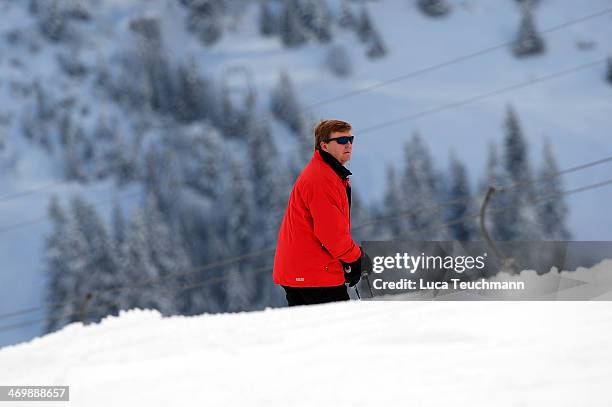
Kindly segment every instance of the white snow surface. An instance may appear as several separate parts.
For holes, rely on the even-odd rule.
[[[156,310],[131,310],[93,325],[72,324],[55,333],[0,350],[0,382],[4,385],[70,385],[70,405],[77,406],[239,406],[387,406],[404,405],[427,406],[569,406],[609,407],[612,399],[608,388],[612,378],[612,304],[606,301],[586,302],[480,302],[353,301],[342,303],[268,310],[259,312],[163,318]],[[608,260],[590,269],[578,269],[571,277],[603,284],[612,284],[612,261]]]
[[[605,64],[416,120],[404,121],[380,131],[360,135],[359,130],[528,80],[608,57],[612,52],[612,18],[610,14],[545,35],[547,54],[530,59],[515,59],[506,48],[486,55],[313,109],[313,118],[337,117],[353,123],[357,140],[350,165],[355,189],[368,203],[382,199],[387,164],[401,165],[404,144],[414,131],[419,131],[427,143],[440,170],[444,169],[451,149],[467,164],[473,181],[483,172],[489,141],[502,141],[502,124],[508,102],[516,108],[525,135],[530,141],[530,157],[535,168],[540,164],[542,139],[549,136],[562,169],[612,155],[610,140],[612,89],[605,81]],[[281,68],[289,71],[304,107],[514,39],[520,18],[515,1],[481,0],[453,0],[453,12],[447,19],[430,19],[420,13],[412,0],[387,0],[369,4],[370,13],[390,52],[387,57],[377,61],[368,60],[352,32],[336,29],[332,45],[309,44],[295,49],[283,48],[278,38],[261,38],[257,33],[257,2],[253,2],[238,25],[213,46],[206,48],[184,30],[185,10],[174,1],[139,1],[99,0],[91,23],[75,23],[80,55],[92,65],[100,58],[109,60],[135,44],[127,28],[130,18],[151,14],[162,15],[167,50],[175,62],[195,57],[208,75],[220,81],[227,68],[242,66],[252,71],[261,105],[266,106],[270,89],[276,85]],[[22,138],[18,117],[32,104],[31,98],[20,100],[11,95],[9,80],[28,82],[37,77],[55,97],[73,95],[98,113],[120,109],[95,92],[89,80],[83,83],[61,81],[55,55],[69,51],[65,46],[42,40],[25,2],[0,2],[0,78],[0,114],[15,117],[0,129],[0,138],[7,138],[0,165],[0,198],[54,183],[62,178],[58,163]],[[48,222],[40,221],[0,233],[0,258],[3,262],[0,286],[0,313],[41,305],[45,297],[44,239],[51,232]],[[96,207],[106,219],[110,212],[112,197],[117,196],[127,212],[138,200],[130,197],[136,186],[118,190],[110,180],[95,184],[83,185],[73,182],[0,203],[0,228],[45,218],[50,196],[57,195],[64,206],[73,194],[80,193],[91,202],[109,201]],[[576,240],[611,240],[612,220],[609,210],[612,188],[604,188],[567,197],[570,227]],[[540,1],[536,14],[537,26],[541,30],[612,7],[612,0],[568,1]],[[330,74],[324,63],[328,47],[342,44],[349,53],[354,74],[343,81]],[[566,190],[608,179],[611,163],[564,176]],[[20,341],[40,333],[38,327],[30,326],[0,335],[0,345]],[[23,45],[11,46],[5,37],[14,28],[24,31]],[[593,41],[593,49],[578,50],[577,41]],[[287,140],[282,128],[274,125],[276,140]],[[40,52],[30,52],[24,44],[30,43],[40,47]],[[127,118],[119,126],[130,127]]]

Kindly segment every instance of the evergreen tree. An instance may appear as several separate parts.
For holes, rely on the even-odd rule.
[[[94,158],[95,170],[95,176],[99,179],[104,179],[110,176],[117,174],[122,161],[121,156],[124,153],[116,150],[117,147],[118,127],[116,122],[100,116],[93,131],[93,137],[96,142],[96,157]]]
[[[450,160],[449,177],[450,183],[450,187],[448,196],[449,202],[453,202],[448,209],[447,222],[453,222],[470,215],[474,213],[475,211],[472,201],[471,193],[467,171],[463,163],[459,161],[455,155],[451,153]],[[475,226],[474,219],[470,218],[457,223],[449,225],[450,236],[453,240],[464,241],[468,241],[473,240],[475,233]]]
[[[612,57],[608,57],[607,62],[607,79],[610,84],[612,84]]]
[[[174,233],[166,218],[161,212],[155,198],[151,194],[147,199],[144,211],[147,239],[151,263],[155,269],[160,282],[150,286],[157,297],[154,306],[164,315],[176,314],[180,308],[180,300],[176,296],[176,290],[178,285],[177,274],[185,272],[189,267],[189,260],[176,233]]]
[[[231,255],[240,255],[253,251],[256,230],[255,225],[255,217],[252,205],[252,192],[249,186],[242,163],[235,158],[231,163],[231,184],[230,195],[231,213],[228,219],[228,235]],[[230,311],[244,310],[252,301],[254,294],[254,275],[250,274],[254,269],[247,266],[253,262],[245,262],[232,265],[229,269],[229,276],[225,281],[225,286],[227,306]]]
[[[66,18],[65,14],[60,6],[60,2],[57,0],[53,0],[44,5],[46,6],[42,11],[41,19],[39,23],[39,28],[42,34],[50,40],[56,42],[61,40],[64,38],[67,26]],[[33,7],[40,11],[40,5]]]
[[[71,304],[73,314],[69,322],[80,320],[89,321],[98,321],[104,316],[117,313],[118,308],[110,291],[116,287],[117,279],[117,270],[116,259],[110,239],[105,227],[92,205],[88,204],[81,198],[77,196],[71,201],[71,219],[65,236],[68,248],[64,254],[64,261],[68,270],[70,286],[70,296],[76,300]]]
[[[427,15],[431,17],[441,17],[447,15],[450,11],[450,6],[446,0],[418,0],[417,3],[422,12]]]
[[[139,67],[144,74],[144,95],[148,100],[150,108],[157,112],[176,115],[175,103],[176,99],[176,88],[173,82],[173,76],[168,59],[164,49],[162,34],[159,19],[150,17],[144,17],[132,21],[130,24],[130,29],[139,35],[138,57],[140,58]],[[128,87],[133,87],[134,77],[125,79],[128,81]]]
[[[558,240],[562,241],[570,239],[570,234],[567,228],[567,219],[568,211],[564,197],[560,195],[563,191],[561,178],[553,175],[559,171],[550,141],[547,138],[543,150],[543,165],[540,171],[539,178],[543,180],[538,188],[541,195],[545,197],[550,196],[558,196],[538,205],[538,217],[543,237],[548,240]]]
[[[369,13],[365,6],[361,8],[361,13],[357,25],[357,35],[361,42],[367,42],[370,38],[374,30],[373,25],[371,21]]]
[[[82,181],[86,181],[86,176],[83,167],[83,154],[82,154],[84,143],[84,133],[81,127],[79,126],[75,128],[67,128],[68,132],[62,135],[65,139],[65,145],[63,149],[64,177],[69,180]]]
[[[419,135],[415,133],[410,141],[405,146],[405,158],[406,166],[404,176],[401,182],[404,196],[404,208],[410,214],[406,218],[408,227],[403,229],[414,234],[415,238],[423,240],[433,240],[442,233],[439,229],[430,229],[440,223],[440,215],[435,211],[429,209],[437,203],[437,188],[435,180],[435,174],[429,151],[423,143]]]
[[[47,320],[45,326],[45,332],[51,332],[64,325],[69,321],[67,315],[75,311],[71,304],[68,300],[73,293],[72,289],[70,268],[67,264],[69,249],[67,238],[68,228],[68,220],[66,215],[59,205],[57,198],[54,196],[50,203],[48,213],[53,225],[53,231],[46,239],[46,268],[47,278],[46,299],[48,303],[61,305],[47,308]]]
[[[279,20],[279,29],[282,43],[287,47],[296,47],[305,43],[307,40],[299,14],[299,5],[297,0],[285,0]]]
[[[256,228],[259,232],[258,241],[262,247],[268,247],[274,243],[288,196],[289,185],[283,165],[280,161],[279,155],[267,122],[253,122],[249,128],[248,153],[250,166],[248,171],[253,188],[254,200],[258,222]]]
[[[187,66],[180,65],[177,69],[177,88],[176,95],[177,99],[175,103],[177,119],[184,122],[190,122],[208,117],[210,113],[210,109],[211,101],[207,99],[210,97],[207,90],[210,89],[210,84],[207,80],[203,78],[196,63],[192,60]]]
[[[335,76],[342,78],[350,76],[352,72],[352,66],[349,55],[346,51],[343,46],[337,45],[330,48],[328,52],[327,58],[326,65]]]
[[[115,201],[113,206],[112,217],[112,221],[113,241],[117,247],[121,245],[125,240],[126,228],[125,219],[123,215],[121,207],[118,201]]]
[[[114,152],[117,166],[116,169],[117,185],[122,186],[137,178],[137,167],[135,161],[135,155],[129,147],[130,147],[122,135],[116,133]]]
[[[270,36],[275,35],[278,31],[278,22],[271,9],[269,1],[260,1],[259,24],[259,31],[261,35],[266,36]]]
[[[156,298],[154,290],[148,285],[141,285],[146,281],[155,281],[159,279],[157,270],[152,263],[149,255],[146,229],[147,229],[145,217],[142,209],[137,209],[126,230],[125,240],[120,246],[118,261],[119,281],[121,286],[125,288],[120,291],[116,297],[117,303],[121,309],[125,310],[135,308],[155,308],[161,298]]]
[[[221,95],[221,115],[217,127],[220,127],[226,137],[231,137],[237,139],[244,138],[245,131],[249,118],[252,113],[249,106],[242,108],[233,102],[230,93],[230,89],[226,86],[222,88]]]
[[[331,20],[330,11],[328,7],[326,2],[321,0],[306,0],[311,2],[314,13],[313,23],[311,30],[314,34],[317,40],[322,43],[330,43],[332,36],[330,28],[331,26]]]
[[[387,51],[385,46],[380,36],[377,31],[373,30],[368,40],[366,54],[368,58],[373,59],[380,58],[386,55]]]
[[[201,42],[205,45],[209,46],[215,44],[221,37],[223,32],[223,28],[222,24],[224,11],[224,4],[223,0],[193,0],[189,7],[188,28],[193,32],[197,34]]]
[[[388,238],[392,239],[400,236],[407,231],[408,223],[406,220],[408,218],[401,216],[405,211],[403,198],[404,194],[401,189],[395,168],[390,165],[387,167],[386,188],[384,203],[384,216],[388,218],[383,221],[385,226],[384,229],[388,231]]]
[[[527,146],[517,117],[513,109],[509,106],[505,123],[504,152],[503,160],[505,173],[505,178],[510,185],[517,184],[522,185],[504,192],[495,197],[500,206],[509,208],[496,214],[499,224],[503,226],[503,231],[498,238],[502,240],[536,240],[538,236],[535,229],[536,215],[532,202],[534,195],[533,187],[527,183],[532,180],[532,172],[528,157]]]
[[[523,57],[540,54],[545,51],[545,45],[543,40],[537,31],[533,20],[532,7],[526,6],[521,9],[523,9],[523,13],[517,37],[513,46],[513,51],[516,57]]]
[[[356,27],[357,23],[356,18],[353,14],[350,7],[348,0],[342,0],[340,6],[340,12],[339,23],[343,28],[352,29]]]
[[[248,171],[253,191],[253,198],[255,215],[254,224],[254,230],[257,234],[257,238],[253,242],[253,250],[259,250],[275,246],[277,234],[287,202],[290,189],[288,174],[285,164],[281,162],[277,149],[271,136],[270,130],[266,122],[253,122],[249,128],[248,156],[250,165]],[[276,291],[268,273],[259,273],[254,276],[255,282],[255,290],[257,295],[253,305],[269,306],[275,304],[274,298]],[[260,257],[250,260],[251,269],[259,269],[269,264],[272,258]]]
[[[275,117],[286,124],[293,133],[298,134],[302,129],[304,125],[304,121],[300,109],[299,103],[295,94],[292,83],[288,74],[289,73],[281,72],[279,83],[273,91],[271,97],[270,108]]]
[[[502,162],[499,157],[496,144],[492,142],[489,146],[487,162],[484,177],[480,184],[481,195],[483,198],[489,187],[497,188],[507,183],[505,174]],[[504,219],[498,213],[493,211],[502,205],[498,196],[494,195],[494,199],[490,203],[488,207],[490,210],[487,215],[485,221],[486,227],[493,239],[502,240],[502,237],[510,234],[506,230],[510,225],[504,224]]]

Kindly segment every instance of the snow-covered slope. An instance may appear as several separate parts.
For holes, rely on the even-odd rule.
[[[445,167],[449,149],[453,149],[468,165],[472,177],[480,174],[484,166],[488,141],[501,139],[506,103],[513,103],[532,147],[531,156],[535,163],[539,162],[542,136],[550,137],[562,169],[611,155],[610,128],[611,86],[605,83],[603,65],[517,91],[500,95],[472,104],[359,136],[359,129],[375,126],[403,115],[418,112],[609,56],[612,52],[610,14],[545,35],[547,54],[531,59],[517,60],[506,50],[499,50],[468,61],[314,109],[314,117],[338,117],[353,122],[357,136],[351,168],[354,174],[353,186],[369,201],[379,200],[383,194],[385,165],[402,161],[402,145],[415,129],[421,132],[440,167]],[[152,2],[99,0],[94,23],[79,26],[84,29],[82,58],[89,62],[112,57],[119,48],[129,46],[127,25],[131,17],[146,14],[163,15],[166,45],[173,58],[181,60],[193,55],[218,80],[229,67],[246,66],[253,74],[258,93],[265,101],[282,68],[290,71],[304,106],[514,39],[520,16],[513,1],[452,0],[453,11],[448,18],[440,20],[429,19],[419,12],[411,0],[388,0],[371,3],[370,12],[389,49],[387,57],[373,62],[367,59],[352,32],[336,30],[334,44],[343,44],[349,52],[354,74],[344,81],[333,76],[324,67],[327,48],[312,44],[289,51],[276,39],[263,39],[257,33],[257,6],[249,7],[237,26],[211,48],[204,48],[184,32],[184,11],[173,1]],[[48,225],[43,222],[0,233],[0,258],[2,262],[2,283],[0,287],[0,310],[6,312],[40,304],[43,297],[43,237],[49,233]],[[55,181],[60,176],[57,168],[41,151],[28,145],[19,135],[15,119],[5,132],[8,142],[7,161],[18,160],[15,169],[0,172],[0,195],[5,196]],[[35,57],[23,46],[8,46],[6,34],[2,36],[0,67],[3,86],[12,78],[30,79],[37,76],[48,85],[56,81],[55,53],[68,52],[59,45],[41,42],[34,30],[26,30],[25,43],[31,38],[40,46],[40,52]],[[0,203],[0,227],[45,216],[49,197],[54,193],[66,198],[73,192],[82,192],[91,202],[105,199],[117,192],[111,182],[86,186],[70,183],[35,194]],[[609,240],[612,226],[608,203],[612,200],[612,189],[602,189],[569,197],[570,225],[576,239]],[[540,1],[536,15],[538,27],[544,29],[612,6],[612,0],[592,0],[588,2]],[[23,2],[3,2],[1,17],[3,34],[34,24]],[[567,189],[606,179],[611,174],[609,164],[565,177]],[[7,86],[0,88],[1,114],[15,113],[26,107],[15,104]],[[38,327],[28,327],[0,338],[0,345],[37,335]],[[94,95],[85,95],[98,109],[118,109],[103,103]],[[88,90],[86,86],[70,83],[69,92],[78,95]],[[577,41],[591,41],[596,45],[588,50],[579,50]],[[99,209],[106,218],[111,206],[102,205]],[[21,70],[10,61],[19,59],[26,69]]]
[[[156,310],[132,310],[90,326],[72,324],[55,333],[0,350],[0,382],[4,385],[70,385],[71,405],[92,407],[113,405],[180,406],[202,405],[213,406],[251,405],[256,406],[398,406],[408,404],[422,406],[578,406],[610,406],[612,307],[609,302],[452,302],[352,301],[343,303],[269,310],[259,312],[163,318]],[[560,275],[611,287],[612,263],[609,259],[592,268]],[[523,273],[526,280],[553,278]],[[566,289],[567,298],[580,286]]]
[[[573,406],[606,407],[610,404],[612,309],[607,302],[584,303],[564,302],[483,303],[479,302],[351,302],[345,303],[229,315],[211,315],[162,319],[157,311],[131,311],[89,327],[73,324],[58,332],[25,344],[0,350],[0,382],[4,385],[69,385],[72,406],[190,406],[194,405],[221,406],[249,405],[256,406],[398,406],[402,405],[435,406]]]

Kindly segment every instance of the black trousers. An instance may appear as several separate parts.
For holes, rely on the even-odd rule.
[[[318,304],[339,301],[346,301],[350,299],[346,286],[344,285],[329,287],[295,287],[283,286],[286,293],[286,298],[289,306],[303,305]]]

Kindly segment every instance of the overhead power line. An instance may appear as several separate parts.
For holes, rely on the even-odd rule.
[[[358,134],[371,133],[397,124],[406,121],[433,115],[445,111],[450,110],[470,104],[490,97],[495,96],[531,86],[547,81],[578,72],[607,62],[607,58],[603,58],[597,60],[538,77],[500,88],[468,98],[411,114],[403,116],[371,126],[360,129],[355,132]]]
[[[605,186],[612,185],[612,178],[604,181],[564,191],[560,193],[547,195],[531,202],[535,204],[565,196],[600,188]],[[3,332],[31,325],[40,324],[46,321],[55,320],[60,320],[81,314],[73,312],[52,319],[42,318],[36,320],[23,322],[0,327],[0,332]],[[450,222],[448,222],[421,229],[400,237],[409,237],[424,231],[433,230],[447,226],[480,216],[480,213],[475,213]],[[203,286],[229,278],[230,274],[222,276],[218,276],[209,280],[188,285],[180,288],[180,290],[185,290]],[[488,211],[491,212],[501,212],[520,207],[516,205],[509,205],[503,207],[495,208]],[[257,273],[265,271],[270,271],[271,267],[268,266],[252,271],[253,273]],[[92,307],[90,310],[98,309],[96,307]]]
[[[498,89],[460,101],[441,106],[398,118],[359,130],[360,134],[371,132],[405,121],[435,114],[444,111],[459,107],[489,97],[522,88],[534,85],[538,83],[574,73],[607,62],[606,58],[584,64],[546,75],[523,82]],[[16,229],[33,225],[41,222],[48,221],[47,217],[34,219],[20,222],[14,224],[0,227],[0,234]]]
[[[454,58],[435,64],[399,75],[356,90],[354,90],[315,102],[299,110],[304,113],[319,107],[376,90],[385,86],[420,76],[428,73],[491,53],[508,47],[512,45],[515,41],[509,41],[500,43]],[[612,7],[611,7],[549,27],[540,31],[540,34],[544,35],[552,33],[574,25],[582,23],[612,13]],[[69,180],[63,180],[61,181],[53,182],[36,188],[0,197],[0,203],[16,199],[65,184],[73,181]],[[264,122],[272,116],[268,113],[259,122]]]
[[[530,186],[542,182],[567,174],[579,171],[599,165],[612,162],[612,155],[604,158],[582,164],[562,170],[550,173],[538,178],[514,183],[506,187],[498,186],[494,187],[500,192],[506,192],[518,188]],[[423,214],[424,211],[417,211],[411,210],[409,211],[401,211],[391,214],[374,218],[363,222],[352,228],[354,230],[380,223],[413,215]],[[436,213],[443,209],[459,204],[477,200],[482,197],[478,195],[470,195],[447,201],[443,203],[426,207],[426,214]]]
[[[175,278],[188,276],[200,272],[259,257],[267,254],[271,254],[275,251],[274,247],[264,249],[240,255],[231,256],[221,260],[190,268],[175,274],[158,278],[145,279],[133,284],[106,290],[109,292],[119,292],[124,289],[145,286],[151,284],[157,284],[166,280]],[[412,215],[416,216],[424,214],[435,213],[447,207],[479,198],[478,196],[468,196],[449,201],[418,211],[402,211],[386,216],[373,218],[362,223],[352,228],[354,230],[392,220]],[[570,173],[579,171],[609,162],[612,162],[612,156],[610,156],[551,173],[536,179],[515,183],[506,187],[496,188],[501,191],[508,191],[517,188],[528,186]],[[0,320],[12,318],[32,313],[50,308],[54,308],[69,304],[76,301],[82,301],[82,298],[73,296],[60,302],[49,302],[39,306],[24,309],[2,314],[0,314]],[[444,225],[448,226],[466,220],[463,218]]]
[[[78,317],[82,314],[80,310],[75,312],[70,312],[56,317],[48,318],[43,318],[22,322],[12,324],[0,327],[0,332],[4,332],[17,329],[28,326],[41,324],[47,322],[55,322],[64,320],[67,318]],[[168,291],[177,293],[198,288],[223,281],[230,277],[230,273],[225,275],[213,277],[200,282],[179,286]],[[87,312],[106,310],[110,306],[117,306],[113,301],[97,299],[98,304],[88,309]],[[267,266],[248,272],[251,274],[257,274],[262,272],[271,270],[271,266]]]
[[[144,279],[138,282],[108,289],[97,291],[96,294],[117,293],[130,288],[154,285],[175,278],[188,276],[196,273],[229,265],[234,263],[259,257],[274,252],[276,248],[268,248],[241,255],[233,256],[214,262],[186,269],[178,273],[157,278]],[[604,158],[552,173],[538,179],[515,183],[499,190],[506,191],[531,185],[565,174],[582,170],[598,165],[612,161],[612,156]],[[58,307],[83,300],[82,296],[72,296],[60,302],[53,303],[51,302],[38,306],[1,314],[0,320],[12,318],[51,308]],[[353,229],[359,228],[389,220],[411,215],[417,216],[455,204],[459,201],[465,201],[466,197],[458,200],[453,200],[440,205],[420,211],[410,211],[402,212],[389,216],[376,218],[361,224]],[[455,220],[412,231],[407,235],[399,236],[404,237],[414,236],[423,232],[449,226],[480,216],[478,211]],[[605,186],[612,183],[612,180],[562,192],[558,194],[541,198],[532,202],[534,204],[555,198]],[[489,212],[494,212],[508,210],[512,206],[490,209]],[[467,199],[475,199],[476,197],[471,196]]]
[[[313,103],[305,108],[306,111],[361,94],[367,93],[385,86],[412,78],[475,58],[499,50],[504,49],[513,45],[516,41],[509,41],[500,43],[451,59],[397,76],[365,87]],[[577,24],[610,14],[612,11],[612,7],[593,13],[552,26],[540,31],[540,34],[549,34],[571,26]]]

